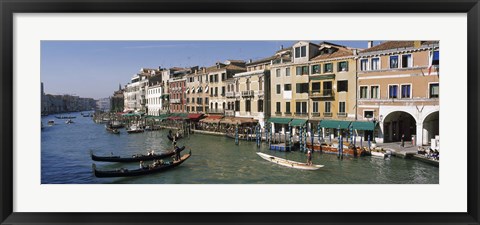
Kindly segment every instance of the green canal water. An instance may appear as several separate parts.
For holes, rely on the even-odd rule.
[[[277,152],[268,150],[268,145],[263,143],[259,149],[254,142],[242,142],[238,145],[234,145],[234,140],[226,137],[194,134],[179,141],[179,146],[185,145],[187,149],[184,153],[191,149],[192,157],[178,167],[171,170],[155,174],[137,177],[121,178],[96,178],[92,172],[92,163],[96,163],[98,169],[107,170],[121,168],[138,169],[138,163],[117,163],[93,162],[90,157],[89,152],[91,148],[98,155],[108,155],[112,152],[116,155],[129,156],[140,153],[146,153],[148,149],[154,149],[156,153],[171,148],[171,143],[167,138],[167,130],[154,131],[137,134],[127,134],[123,128],[120,135],[116,135],[106,132],[103,124],[95,124],[90,117],[83,117],[78,113],[74,124],[65,124],[63,120],[56,119],[52,116],[42,117],[42,121],[45,126],[48,120],[55,120],[57,125],[44,128],[41,133],[41,176],[42,184],[52,184],[56,183],[71,184],[107,184],[112,183],[143,184],[299,184],[439,184],[439,168],[415,160],[396,158],[384,159],[372,157],[347,157],[342,160],[337,159],[336,155],[314,152],[312,163],[326,165],[318,171],[305,171],[293,169],[273,164],[259,157],[256,153],[258,151],[288,159],[302,162],[306,162],[306,154],[299,152]]]

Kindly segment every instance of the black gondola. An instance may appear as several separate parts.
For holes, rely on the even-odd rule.
[[[96,161],[111,162],[136,162],[152,160],[157,159],[161,159],[169,157],[174,155],[175,154],[174,150],[171,150],[164,153],[159,154],[147,155],[132,155],[134,156],[128,158],[124,158],[119,156],[98,156],[94,155],[92,151],[91,152],[90,151],[92,160]],[[180,148],[180,152],[185,149],[185,146],[181,147]]]
[[[173,137],[169,134],[168,133],[167,138],[171,141],[173,141]],[[177,141],[183,138],[184,137],[180,135],[180,136],[176,138],[176,142]]]
[[[131,170],[125,169],[124,168],[115,170],[105,171],[97,170],[95,164],[92,164],[92,168],[95,176],[100,178],[107,177],[124,177],[137,176],[151,174],[167,170],[175,167],[181,164],[188,159],[191,155],[191,150],[189,153],[182,156],[179,161],[175,161],[166,163],[152,167],[148,166],[143,168]]]

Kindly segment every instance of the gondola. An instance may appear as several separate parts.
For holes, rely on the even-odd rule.
[[[166,163],[161,164],[154,167],[149,166],[142,168],[132,170],[121,168],[123,169],[121,169],[106,171],[97,170],[95,164],[92,164],[92,168],[95,176],[100,178],[107,177],[127,177],[144,175],[151,174],[167,170],[175,167],[178,166],[188,159],[191,155],[191,150],[189,153],[182,156],[181,157],[179,161],[168,162]]]
[[[94,155],[92,151],[90,152],[92,160],[94,161],[113,162],[136,162],[152,160],[157,159],[161,159],[169,157],[174,155],[175,154],[174,150],[171,150],[160,154],[146,155],[132,155],[134,156],[128,158],[124,157],[116,156],[98,156]],[[181,147],[180,148],[180,152],[185,149],[185,146]]]
[[[167,138],[171,141],[173,141],[173,137],[169,134],[168,133]],[[184,137],[180,135],[180,136],[176,138],[176,142],[177,141],[183,138]]]
[[[105,126],[106,130],[111,133],[114,134],[120,134],[120,131],[118,129],[110,127],[106,125]]]

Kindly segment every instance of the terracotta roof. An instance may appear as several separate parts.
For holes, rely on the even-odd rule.
[[[394,49],[406,48],[410,48],[414,47],[414,41],[387,41],[380,44],[364,50],[359,53],[362,53],[371,52],[387,50]],[[437,41],[421,41],[421,45],[425,45],[436,44],[440,43]]]
[[[328,54],[321,54],[311,59],[311,61],[322,60],[327,59],[338,58],[342,57],[353,56],[353,50],[345,47],[339,47],[335,52]]]
[[[292,47],[287,47],[289,48],[284,48],[277,51],[275,52],[278,53],[285,51],[291,51],[292,49]]]

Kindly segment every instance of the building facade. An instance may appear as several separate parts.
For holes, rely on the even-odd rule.
[[[396,142],[401,140],[403,136],[417,145],[427,145],[439,135],[439,41],[388,41],[359,52],[358,67],[358,103],[357,116],[359,120],[369,121],[377,121],[378,125],[373,135],[377,142]]]
[[[110,104],[111,106],[111,112],[123,112],[124,108],[124,91],[121,87],[121,85],[119,85],[119,89],[118,90],[114,92],[113,96],[110,98],[111,102]]]
[[[358,50],[347,47],[326,42],[319,43],[318,55],[313,58],[308,62],[309,78],[309,102],[308,106],[309,118],[309,126],[316,128],[321,120],[337,120],[354,121],[356,117],[356,59]],[[322,135],[336,134],[330,129],[323,129]]]
[[[234,74],[244,72],[246,71],[245,61],[237,60],[228,60],[223,63],[217,62],[215,66],[210,67],[206,69],[208,72],[208,87],[207,87],[209,95],[209,105],[208,114],[219,114],[224,115],[227,108],[227,100],[226,96],[227,90],[227,83],[232,83],[229,80],[233,79]]]
[[[111,101],[110,97],[106,97],[108,98],[101,98],[96,101],[96,110],[98,110],[104,112],[109,112],[111,109],[111,104],[110,106]]]
[[[198,69],[193,70],[192,73],[186,75],[186,91],[185,89],[186,95],[186,111],[193,113],[207,113],[209,109],[209,97],[208,90],[209,92],[208,81],[208,73],[207,68],[203,67]]]
[[[161,114],[162,110],[162,102],[163,102],[162,98],[163,92],[162,83],[158,81],[154,81],[150,80],[148,85],[147,88],[147,115],[154,116],[158,116]]]

